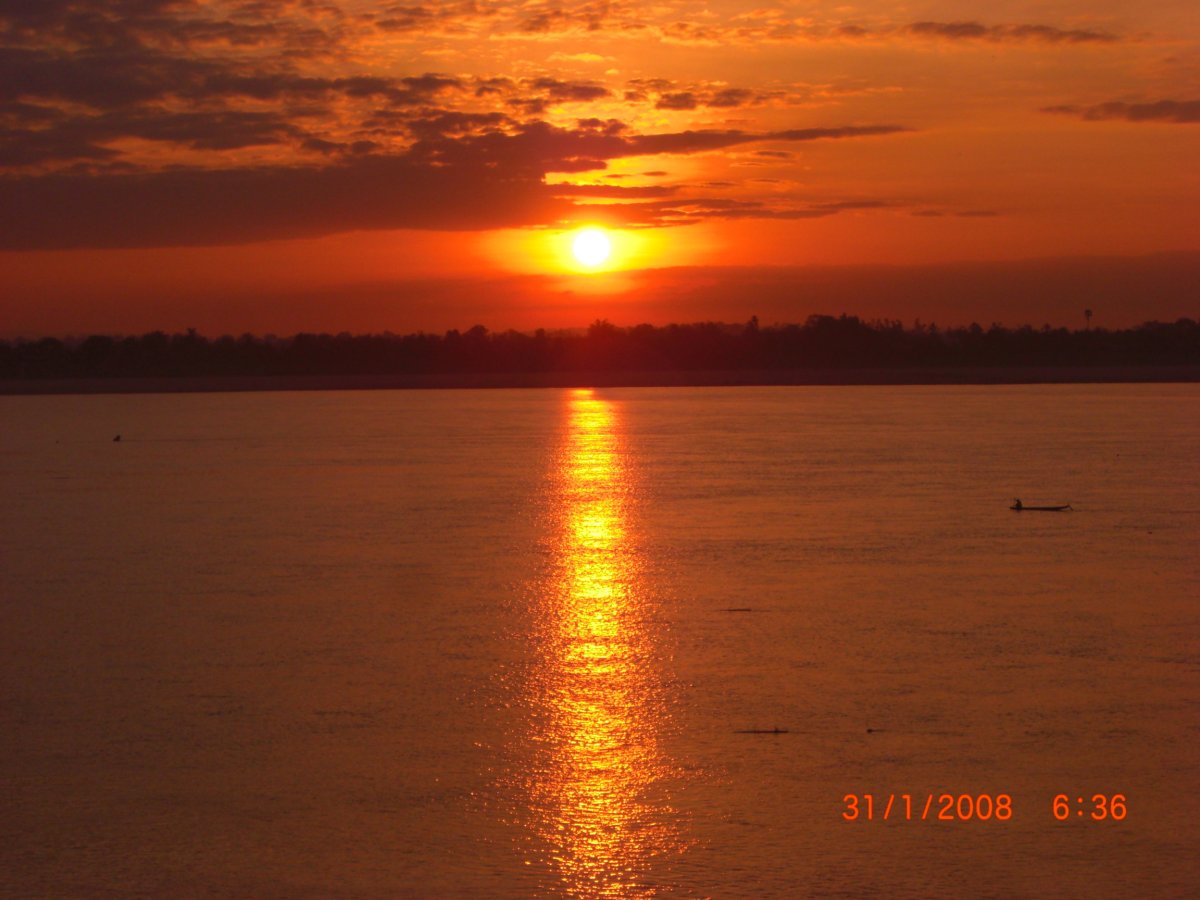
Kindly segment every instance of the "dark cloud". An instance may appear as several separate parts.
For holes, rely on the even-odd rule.
[[[220,111],[216,112],[166,112],[128,116],[100,116],[94,121],[97,128],[110,130],[112,136],[131,136],[147,140],[175,142],[197,149],[235,149],[251,146],[280,143],[298,131],[289,121],[278,113],[246,111]]]
[[[707,17],[704,21],[680,21],[660,22],[655,29],[661,39],[671,43],[701,46],[752,45],[765,42],[778,43],[807,43],[827,41],[859,41],[884,40],[910,37],[956,41],[1035,42],[1062,44],[1105,43],[1120,40],[1117,36],[1100,30],[1063,28],[1039,23],[990,25],[975,21],[920,21],[907,24],[879,24],[870,28],[854,22],[837,22],[822,24],[789,15],[778,9],[765,8],[737,15],[724,21]]]
[[[510,93],[514,94],[507,101],[509,106],[522,111],[531,116],[543,114],[553,106],[568,103],[588,103],[611,96],[609,89],[593,82],[581,81],[565,81],[549,77],[540,77],[515,83],[507,79],[489,79],[487,85],[477,88],[476,93],[480,95],[485,91],[497,94]]]
[[[375,21],[376,26],[382,30],[394,32],[407,32],[427,30],[439,20],[442,11],[436,5],[391,6],[386,8]]]
[[[916,22],[907,27],[907,32],[914,35],[957,39],[973,39],[987,37],[992,30],[988,27],[976,22],[961,22],[949,23],[927,22]]]
[[[542,93],[548,100],[555,102],[588,102],[609,97],[611,93],[606,87],[591,82],[563,81],[548,77],[542,77],[532,80],[529,84],[535,90]]]
[[[544,34],[556,31],[566,30],[573,24],[573,20],[563,10],[545,10],[530,16],[523,20],[520,27],[521,31],[533,34]],[[598,26],[592,26],[594,30]]]
[[[656,109],[681,110],[692,110],[696,108],[698,104],[695,95],[690,92],[679,92],[677,93],[669,93],[661,95],[655,104]]]
[[[228,0],[0,0],[0,204],[0,248],[144,246],[231,243],[377,228],[470,229],[554,224],[569,219],[588,198],[624,200],[654,221],[683,221],[708,216],[774,216],[830,214],[819,207],[791,208],[700,197],[681,200],[675,187],[546,184],[566,173],[603,172],[614,159],[700,153],[756,143],[864,138],[898,133],[899,126],[879,125],[774,131],[689,130],[640,135],[617,118],[579,117],[569,126],[549,124],[543,114],[570,104],[591,104],[615,98],[608,84],[525,69],[526,77],[379,72],[359,67],[361,35],[445,34],[523,29],[527,32],[648,31],[648,16],[664,13],[632,2],[532,2],[523,4],[398,2],[351,7],[336,0]],[[625,96],[665,110],[729,109],[768,101],[776,96],[718,82],[680,83],[651,77],[628,82]]]
[[[50,160],[108,160],[119,156],[116,151],[93,143],[76,135],[53,129],[28,131],[22,130],[0,129],[0,165],[13,167],[33,165]]]
[[[403,38],[486,36],[532,39],[564,34],[633,36],[649,40],[701,46],[741,44],[883,39],[905,36],[950,40],[1025,41],[1070,44],[1113,41],[1117,37],[1099,30],[1062,28],[1041,23],[989,25],[975,21],[926,21],[869,28],[854,22],[816,24],[778,9],[758,9],[724,18],[709,15],[700,20],[679,19],[681,11],[667,3],[655,7],[624,0],[534,0],[517,4],[481,2],[406,2],[352,6],[336,0],[327,3],[287,0],[216,4],[178,0],[8,0],[0,5],[0,35],[23,37],[33,35],[91,50],[139,47],[176,48],[285,48],[290,55],[323,54],[335,49],[355,29],[374,29]]]
[[[243,111],[197,112],[173,112],[145,109],[133,111],[119,111],[88,117],[63,117],[48,127],[33,129],[0,129],[0,166],[23,166],[52,160],[113,159],[118,153],[102,144],[127,137],[175,143],[201,150],[227,150],[285,142],[300,132],[284,117],[276,113]]]
[[[629,126],[616,119],[607,119],[603,120],[593,117],[576,120],[577,127],[581,130],[598,132],[609,135],[621,134],[629,131]]]
[[[514,98],[507,101],[508,106],[529,117],[541,116],[545,114],[549,109],[551,105],[550,100],[544,98],[533,97],[535,98]]]
[[[1076,29],[1063,29],[1041,24],[987,25],[974,21],[945,22],[921,21],[908,25],[905,30],[908,34],[921,37],[955,40],[1034,41],[1053,43],[1105,43],[1117,41],[1116,36],[1104,32]]]
[[[122,106],[161,99],[169,93],[194,94],[207,77],[219,77],[223,72],[212,63],[138,48],[131,50],[71,53],[67,54],[22,47],[0,47],[0,99],[48,98],[75,102],[96,108]]]
[[[172,10],[195,5],[191,0],[3,0],[0,4],[0,21],[12,30],[43,29],[57,25],[62,26],[72,23],[80,25],[90,24],[94,18],[115,19],[130,19],[163,14]]]
[[[688,154],[765,141],[806,141],[865,137],[895,134],[907,130],[893,125],[805,129],[758,133],[737,130],[715,131],[689,131],[643,135],[624,135],[613,129],[563,129],[538,120],[523,124],[513,133],[495,133],[419,141],[411,147],[410,156],[430,165],[473,168],[483,166],[497,170],[523,173],[574,172],[603,169],[609,160],[633,156],[668,154]]]
[[[0,47],[0,111],[10,111],[0,123],[0,165],[15,166],[81,159],[109,159],[113,153],[97,144],[128,138],[176,142],[194,149],[216,152],[256,145],[283,143],[288,137],[306,134],[295,122],[308,116],[323,120],[325,127],[337,127],[335,107],[339,101],[367,102],[400,109],[424,107],[447,93],[464,91],[467,86],[456,77],[433,73],[393,78],[365,76],[318,78],[293,73],[244,71],[240,66],[141,48],[60,55],[37,49]],[[355,136],[315,134],[300,149],[323,147],[320,142],[353,141]],[[276,104],[270,111],[249,111],[240,107],[247,100]],[[40,109],[42,122],[53,122],[48,132],[31,116]],[[167,113],[165,106],[188,106]],[[60,106],[74,107],[69,116]]]
[[[410,157],[430,166],[471,169],[486,168],[496,172],[520,173],[524,177],[539,177],[548,171],[577,172],[604,168],[607,160],[631,154],[629,138],[595,129],[573,129],[559,128],[542,121],[523,123],[514,132],[469,135],[458,138],[440,138],[417,141],[410,150]]]
[[[648,30],[648,24],[639,12],[639,4],[617,0],[586,0],[582,2],[562,2],[558,0],[547,2],[530,2],[522,5],[521,14],[516,26],[518,32],[529,35],[543,35],[567,32],[635,32]]]
[[[287,34],[276,23],[240,23],[227,20],[188,20],[164,22],[160,20],[149,25],[131,29],[132,33],[151,43],[189,47],[206,44],[221,44],[233,47],[258,47],[278,43],[286,38],[294,38],[296,33]],[[314,43],[324,43],[325,35],[321,32],[313,30],[308,33]]]
[[[847,200],[845,201],[837,201],[814,204],[811,208],[831,212],[838,212],[848,210],[879,209],[893,206],[894,204],[880,200]]]
[[[881,200],[854,200],[807,203],[703,197],[646,202],[620,203],[591,207],[594,218],[625,227],[651,227],[676,226],[711,220],[755,219],[800,220],[830,217],[849,210],[870,210],[890,208],[895,204]]]
[[[244,98],[271,100],[291,97],[318,98],[339,95],[352,98],[379,97],[395,105],[414,105],[427,102],[436,94],[465,87],[456,77],[432,73],[395,79],[364,76],[336,78],[305,77],[291,72],[258,71],[232,63],[175,55],[144,48],[64,54],[38,49],[0,47],[0,100],[43,98],[80,103],[95,108],[113,108],[177,97],[195,101]]]
[[[995,218],[1002,215],[1000,211],[989,209],[971,209],[952,211],[940,209],[918,209],[910,212],[912,216],[924,218],[939,218],[951,215],[960,218]]]
[[[709,84],[682,84],[663,79],[635,79],[628,82],[628,87],[622,95],[626,102],[641,103],[654,99],[655,108],[669,110],[692,110],[702,107],[725,109],[746,106],[760,103],[780,94],[771,95],[742,88],[716,86]]]
[[[505,77],[492,77],[477,79],[474,93],[477,98],[491,95],[503,95],[515,89],[516,85],[512,79]]]
[[[743,106],[753,102],[756,98],[756,94],[750,90],[735,88],[726,88],[716,92],[706,100],[706,105],[715,108],[725,108]]]
[[[622,198],[639,198],[666,197],[677,193],[678,188],[669,186],[624,186],[604,184],[581,184],[559,183],[548,186],[555,196],[568,196]]]
[[[497,10],[476,2],[440,2],[413,4],[389,4],[374,13],[374,25],[381,30],[394,33],[411,33],[449,35],[458,35],[470,33],[480,25],[496,16]]]
[[[329,46],[336,38],[312,24],[311,16],[294,21],[286,15],[294,4],[282,0],[264,11],[261,4],[247,3],[235,9],[233,18],[210,18],[210,6],[193,0],[6,0],[0,4],[0,38],[35,39],[41,43],[90,51],[127,51],[139,47],[191,47],[209,45],[250,48],[272,45],[286,46],[290,52],[315,51]]]
[[[676,82],[662,78],[637,78],[628,80],[628,83],[632,89],[639,92],[655,92],[659,93],[669,91],[676,88]]]
[[[360,229],[405,228],[456,230],[535,225],[558,219],[570,211],[570,203],[555,199],[537,178],[491,177],[486,171],[440,170],[402,159],[366,157],[337,166],[170,171],[101,177],[62,175],[0,179],[0,203],[7,213],[0,221],[0,249],[107,247],[194,246],[306,237]]]
[[[544,183],[546,173],[603,170],[609,160],[641,155],[693,153],[760,141],[802,141],[887,135],[903,130],[894,126],[851,127],[752,133],[738,131],[629,134],[619,121],[584,120],[586,127],[567,129],[541,122],[523,123],[511,132],[499,130],[503,119],[475,121],[445,115],[423,118],[427,134],[402,155],[385,156],[369,143],[345,144],[310,135],[303,142],[309,151],[344,157],[335,166],[173,170],[132,174],[90,175],[55,174],[0,178],[0,206],[8,213],[0,223],[0,249],[200,245],[310,236],[362,229],[399,228],[461,230],[548,224],[570,216],[575,206],[560,196],[650,197],[670,194],[671,188],[625,188],[607,185],[568,188]],[[821,205],[802,209],[777,209],[751,201],[697,198],[681,203],[626,205],[608,212],[640,224],[668,224],[717,217],[807,218],[835,213],[846,206]],[[183,141],[204,141],[202,120],[165,116],[160,120],[121,124],[121,129],[139,128],[146,137]],[[276,138],[281,120],[244,121],[245,140]]]
[[[743,39],[756,32],[761,34],[761,29],[749,29],[742,27],[730,27],[717,24],[682,21],[672,21],[661,26],[661,34],[665,40],[672,43],[715,46],[727,42]]]
[[[301,147],[306,150],[328,156],[363,155],[374,153],[382,149],[381,145],[375,141],[361,140],[350,142],[342,142],[330,141],[318,138],[308,138],[301,142]]]
[[[499,112],[485,113],[471,113],[452,111],[439,111],[419,118],[410,118],[405,123],[409,132],[419,139],[428,140],[457,135],[491,133],[517,124],[509,117]]]
[[[24,124],[45,123],[61,118],[62,112],[52,107],[15,101],[9,101],[0,103],[0,121],[16,124]]]
[[[805,141],[890,135],[904,132],[909,129],[893,125],[853,126],[829,128],[796,129],[757,134],[737,130],[721,131],[687,131],[676,133],[638,136],[629,140],[630,151],[627,155],[678,153],[684,154],[725,148],[742,144],[766,141]]]
[[[1086,107],[1064,105],[1043,108],[1042,112],[1077,116],[1087,121],[1120,120],[1132,122],[1162,122],[1182,124],[1200,123],[1200,100],[1179,101],[1173,100],[1162,100],[1157,102],[1133,103],[1115,101]]]

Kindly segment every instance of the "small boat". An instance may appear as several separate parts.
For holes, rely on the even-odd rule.
[[[755,729],[739,730],[734,733],[741,734],[788,734],[788,729],[781,729],[776,727],[771,729]]]
[[[1010,510],[1017,511],[1061,511],[1072,510],[1071,504],[1040,506],[1034,506],[1024,505],[1020,499],[1015,499],[1014,504],[1010,506]]]

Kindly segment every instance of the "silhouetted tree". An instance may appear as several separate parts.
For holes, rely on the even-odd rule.
[[[217,375],[534,373],[545,372],[637,372],[929,366],[1102,365],[1200,365],[1200,324],[1188,318],[1171,323],[1152,322],[1120,331],[1042,327],[1006,328],[1000,325],[945,328],[915,322],[908,330],[897,320],[863,321],[856,316],[811,315],[803,325],[784,324],[762,327],[755,316],[742,326],[711,322],[623,327],[598,319],[584,331],[491,332],[482,325],[438,334],[298,334],[289,339],[223,336],[211,341],[191,329],[171,336],[160,331],[129,337],[95,335],[74,342],[48,338],[33,341],[0,342],[0,377],[15,378],[213,376]]]

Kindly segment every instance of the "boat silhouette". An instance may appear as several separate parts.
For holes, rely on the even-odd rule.
[[[784,734],[789,733],[787,729],[781,729],[777,727],[770,729],[750,729],[734,731],[738,734]]]
[[[1048,505],[1034,506],[1024,505],[1020,499],[1016,497],[1012,506],[1008,507],[1014,511],[1061,511],[1072,510],[1071,504],[1057,505]]]

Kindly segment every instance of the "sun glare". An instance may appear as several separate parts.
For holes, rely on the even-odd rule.
[[[591,268],[598,267],[607,261],[612,251],[611,241],[605,231],[597,227],[589,227],[581,230],[576,234],[572,244],[572,252],[575,258],[581,265]]]

